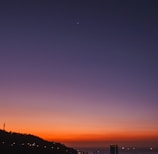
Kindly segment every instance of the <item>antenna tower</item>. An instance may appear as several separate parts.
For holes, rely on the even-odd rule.
[[[5,132],[5,122],[3,125],[3,129]]]

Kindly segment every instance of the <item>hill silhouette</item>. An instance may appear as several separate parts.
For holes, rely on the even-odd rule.
[[[7,132],[3,130],[0,130],[0,153],[7,154],[77,154],[77,151],[72,148],[69,148],[62,144],[61,143],[51,142],[44,140],[36,136],[28,134],[23,134],[12,132]]]

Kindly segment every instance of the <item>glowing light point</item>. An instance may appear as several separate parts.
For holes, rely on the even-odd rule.
[[[123,150],[126,148],[124,147],[120,148]]]

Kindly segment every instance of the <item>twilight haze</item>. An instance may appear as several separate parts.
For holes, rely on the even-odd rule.
[[[0,7],[0,115],[1,130],[5,121],[7,131],[14,131],[22,133],[29,133],[40,136],[45,139],[57,141],[73,146],[104,146],[109,143],[134,144],[141,146],[155,146],[158,141],[158,53],[158,2],[153,0],[126,0],[122,1],[74,0],[63,0],[43,1],[39,0],[30,2],[26,1],[11,1],[1,2]]]

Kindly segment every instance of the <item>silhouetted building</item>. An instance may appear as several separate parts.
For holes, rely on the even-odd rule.
[[[118,145],[110,145],[110,154],[118,154]]]

